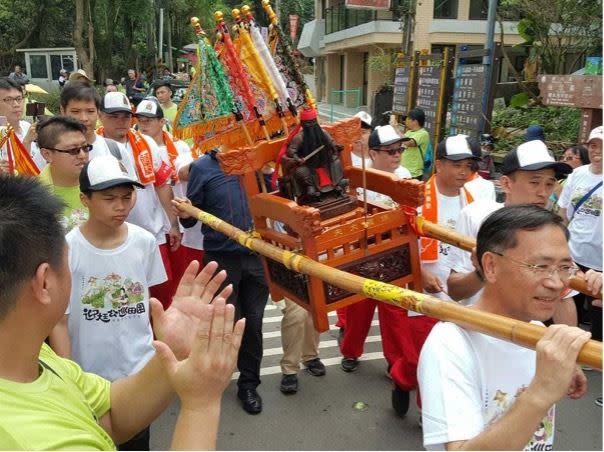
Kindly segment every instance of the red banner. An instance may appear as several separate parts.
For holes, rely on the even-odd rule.
[[[297,37],[298,26],[299,20],[299,16],[297,15],[289,15],[290,29],[290,36],[293,42],[295,42]]]
[[[391,8],[391,0],[346,0],[344,5],[348,8],[353,9],[363,8],[367,9],[382,10],[387,10]]]

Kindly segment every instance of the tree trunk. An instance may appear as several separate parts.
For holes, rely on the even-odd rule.
[[[79,62],[90,78],[94,77],[93,76],[92,62],[84,43],[84,33],[85,11],[88,4],[88,0],[75,0],[75,14],[74,40],[74,44]]]

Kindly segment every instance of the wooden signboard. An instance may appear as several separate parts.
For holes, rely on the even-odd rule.
[[[416,56],[419,52],[415,52],[414,57],[403,57],[401,53],[397,58],[397,63],[395,73],[392,108],[392,112],[399,115],[405,115],[412,107],[414,99],[414,95],[415,81],[417,77],[417,60]]]
[[[482,103],[485,86],[486,65],[482,64],[459,64],[456,70],[450,120],[450,135],[465,134],[474,138],[478,138],[481,131]]]
[[[441,89],[441,76],[442,68],[439,64],[438,66],[423,66],[418,68],[418,75],[416,107],[421,108],[425,114],[425,122],[424,127],[429,133],[431,137],[435,136],[437,121],[437,112],[439,105]]]
[[[541,75],[539,82],[539,86],[541,95],[544,105],[582,108],[581,119],[578,141],[582,142],[586,141],[592,129],[602,124],[602,76],[553,75]]]
[[[539,86],[544,105],[602,109],[602,76],[550,75],[541,75],[539,82]]]
[[[449,135],[464,134],[479,140],[480,134],[488,131],[493,107],[493,100],[494,88],[499,70],[501,58],[500,44],[496,43],[493,49],[494,54],[492,60],[493,68],[489,72],[489,64],[475,62],[466,64],[465,61],[480,61],[489,56],[489,49],[480,49],[461,51],[456,54],[457,61],[452,98]],[[489,74],[491,78],[489,83]]]

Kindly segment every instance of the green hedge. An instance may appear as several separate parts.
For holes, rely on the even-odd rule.
[[[526,128],[532,125],[538,124],[544,127],[546,142],[549,148],[558,156],[568,146],[577,143],[580,125],[580,114],[581,110],[577,108],[536,106],[532,107],[516,108],[512,107],[498,108],[493,111],[492,124],[493,135],[497,137],[496,150],[507,151],[522,143]]]

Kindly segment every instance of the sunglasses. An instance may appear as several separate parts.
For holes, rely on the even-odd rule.
[[[88,153],[93,149],[93,145],[87,144],[85,145],[79,146],[74,148],[62,150],[63,149],[48,148],[44,148],[49,150],[68,154],[73,156],[77,156],[82,150],[84,153]]]
[[[403,148],[401,147],[402,148],[390,149],[374,149],[379,152],[384,152],[388,153],[389,156],[393,156],[397,154],[401,154],[403,152]]]

